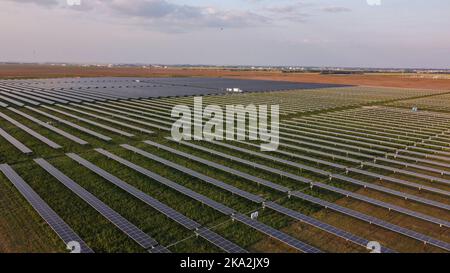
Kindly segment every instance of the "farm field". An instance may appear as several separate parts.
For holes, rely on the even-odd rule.
[[[125,67],[92,67],[49,65],[21,64],[5,64],[0,66],[0,79],[18,79],[41,78],[92,77],[181,77],[185,78],[190,77],[227,78],[247,79],[275,81],[284,81],[302,83],[335,84],[348,85],[389,87],[402,88],[445,90],[450,90],[448,76],[436,75],[433,74],[424,76],[413,73],[370,73],[359,75],[321,75],[317,73],[283,73],[280,71],[254,71],[236,70],[216,68],[181,68],[177,67],[159,68]]]
[[[450,252],[450,109],[445,106],[450,90],[439,87],[434,89],[371,87],[338,82],[306,84],[228,79],[194,78],[135,78],[131,75],[126,78],[107,78],[24,80],[0,80],[0,252],[66,252],[66,244],[72,241],[80,242],[82,252],[179,253],[306,252],[369,252],[366,246],[371,241],[380,242],[383,252]],[[175,105],[193,106],[195,96],[202,96],[204,105],[280,105],[280,145],[277,151],[262,152],[258,141],[175,141],[170,138],[172,124],[177,120],[170,115]],[[242,86],[243,93],[229,94],[223,90],[229,85]],[[410,111],[412,106],[419,106],[419,112]],[[255,211],[259,214],[255,220],[251,216]],[[267,80],[280,79],[269,75]]]

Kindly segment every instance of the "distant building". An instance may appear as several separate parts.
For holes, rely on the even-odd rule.
[[[228,92],[237,93],[242,93],[243,91],[242,89],[238,88],[226,88],[227,93]]]

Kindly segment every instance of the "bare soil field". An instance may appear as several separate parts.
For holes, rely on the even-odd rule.
[[[180,77],[223,77],[249,79],[268,80],[299,82],[338,84],[360,85],[390,87],[435,89],[443,89],[450,90],[450,80],[443,78],[436,79],[415,77],[415,74],[374,74],[352,75],[322,75],[315,73],[283,73],[279,71],[245,71],[218,69],[172,68],[166,68],[118,67],[113,68],[103,67],[59,66],[43,65],[0,65],[0,78],[22,79],[29,78],[75,77]]]

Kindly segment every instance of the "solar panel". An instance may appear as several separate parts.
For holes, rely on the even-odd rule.
[[[67,91],[64,89],[59,89],[57,92],[59,93],[72,95],[76,95],[76,97],[83,100],[92,102],[95,101],[105,101],[107,100],[96,95],[88,94],[74,89],[68,90]]]
[[[363,195],[348,191],[322,183],[315,183],[314,186],[337,193],[339,193],[345,196],[350,197],[374,205],[381,207],[407,215],[415,218],[430,222],[430,223],[437,224],[441,226],[450,227],[450,222],[443,220],[411,210],[375,199],[367,197]]]
[[[79,113],[92,117],[96,118],[97,119],[102,120],[128,128],[136,130],[144,133],[153,134],[154,132],[143,128],[131,125],[127,123],[120,122],[115,120],[100,116],[90,113],[73,108],[62,105],[57,105],[60,107]]]
[[[363,221],[368,223],[373,224],[392,231],[406,236],[428,244],[433,245],[440,248],[445,250],[450,251],[450,244],[419,233],[405,228],[400,227],[374,217],[366,215],[362,213],[346,208],[340,206],[336,204],[325,201],[321,199],[310,196],[300,192],[292,192],[291,195],[301,199],[324,207],[341,213]]]
[[[60,145],[43,136],[35,131],[22,124],[15,120],[11,118],[5,114],[1,112],[0,113],[0,117],[4,119],[21,129],[37,139],[43,142],[49,146],[55,149],[58,149],[63,148]]]
[[[30,99],[34,99],[32,100],[36,101],[49,104],[54,104],[55,102],[50,100],[41,98],[31,95],[28,94],[20,91],[16,91],[8,90],[8,93],[11,93],[17,95],[21,95],[19,96],[24,97]]]
[[[246,225],[250,226],[264,234],[265,234],[286,244],[302,252],[307,253],[320,253],[322,252],[318,249],[298,240],[298,239],[292,237],[282,232],[264,224],[258,221],[250,219],[248,217],[238,213],[233,215],[233,219],[238,221]]]
[[[233,215],[235,211],[232,209],[214,201],[185,187],[175,183],[165,178],[151,172],[147,170],[121,158],[102,149],[94,149],[98,152],[130,168],[155,180],[192,198],[204,204],[209,206],[222,213],[228,215]],[[241,220],[240,221],[260,231],[269,232],[278,239],[282,241],[295,248],[298,248],[302,246],[306,248],[305,244],[283,233],[261,223],[252,221],[253,222],[248,222],[247,219]],[[241,217],[246,218],[245,215]]]
[[[273,168],[236,157],[213,150],[184,141],[182,141],[177,143],[212,154],[215,156],[219,156],[234,161],[268,172],[280,175],[306,184],[337,193],[338,193],[378,206],[380,206],[387,209],[396,211],[410,216],[419,219],[432,222],[432,223],[442,225],[447,225],[447,222],[436,218],[425,215],[406,209],[384,202],[379,201],[374,199],[335,187],[321,183],[315,182],[309,179]],[[342,177],[346,179],[350,179],[352,178]],[[377,185],[370,184],[374,187]]]
[[[11,144],[23,153],[26,154],[31,154],[32,152],[33,151],[13,137],[8,133],[1,128],[0,129],[0,136],[1,136]]]
[[[98,123],[94,121],[77,116],[60,110],[58,109],[46,106],[42,106],[45,108],[50,110],[76,119],[84,122],[101,128],[127,137],[133,137],[134,135],[118,129],[102,124]]]
[[[65,96],[66,95],[60,95],[54,92],[45,91],[41,90],[33,90],[33,93],[36,93],[41,94],[47,97],[52,99],[56,98],[64,100],[66,102],[62,102],[65,103],[70,102],[81,103],[82,101],[78,99]]]
[[[109,115],[123,119],[130,119],[123,116],[112,113],[110,113],[113,112],[119,113],[128,116],[134,117],[138,119],[148,120],[151,121],[163,124],[170,126],[172,126],[173,122],[167,122],[163,121],[160,119],[156,119],[143,116],[130,113],[128,110],[128,112],[116,110],[107,107],[103,107],[98,105],[90,104],[85,103],[85,104],[97,107],[97,108],[104,109],[111,111],[112,112],[109,112],[96,109],[96,108],[89,107],[82,105],[75,105],[81,108],[93,111],[104,114]],[[130,120],[137,123],[139,123],[152,127],[168,131],[172,127],[166,127],[154,124],[148,123],[142,123],[142,121],[134,119]],[[73,105],[75,104],[70,104]]]
[[[69,153],[66,155],[77,162],[103,178],[142,201],[156,210],[165,215],[169,218],[175,221],[186,228],[190,230],[194,230],[200,227],[201,225],[178,212],[134,187],[93,164],[77,155],[72,153]]]
[[[71,105],[75,106],[88,110],[107,115],[121,119],[130,121],[136,123],[144,125],[151,127],[156,128],[167,131],[169,131],[172,129],[171,128],[158,125],[151,123],[145,122],[140,120],[127,117],[122,115],[116,114],[109,112],[100,110],[82,105],[71,104]]]
[[[343,151],[342,152],[347,154],[347,156],[342,156],[334,154],[327,152],[322,152],[316,149],[311,149],[289,144],[283,143],[279,143],[279,146],[297,150],[308,153],[310,153],[325,157],[329,157],[333,160],[340,159],[338,160],[349,162],[353,164],[360,164],[362,160],[359,160],[348,157],[348,153],[344,151],[340,150],[339,152]]]
[[[123,232],[141,246],[146,249],[148,249],[159,244],[156,241],[137,227],[90,193],[49,163],[42,158],[40,159],[34,159],[34,161],[55,178],[78,196],[91,206]]]
[[[222,165],[199,157],[197,157],[191,154],[185,153],[180,151],[160,144],[152,141],[143,141],[147,144],[169,152],[173,154],[181,156],[193,161],[196,161],[205,165],[218,169],[227,173],[235,175],[254,182],[258,184],[264,185],[275,190],[285,193],[287,193],[291,190],[288,188],[274,183],[261,178],[250,175]]]
[[[116,161],[154,180],[175,190],[196,200],[226,215],[230,215],[234,213],[234,210],[224,205],[212,200],[205,196],[197,193],[179,184],[178,184],[139,166],[115,155],[105,150],[101,149],[95,149],[95,151],[99,152],[107,157]]]
[[[419,178],[428,180],[431,182],[438,182],[444,184],[450,185],[450,180],[437,177],[424,174],[420,173],[413,172],[405,170],[387,166],[369,162],[364,162],[363,165],[372,167],[384,170],[387,170],[396,173],[400,173],[411,176]]]
[[[404,199],[411,200],[420,203],[435,207],[446,210],[450,210],[450,205],[434,201],[424,198],[409,194],[390,189],[385,187],[380,186],[369,183],[362,182],[358,180],[348,177],[342,175],[334,174],[333,173],[333,178],[334,178],[368,188],[400,197]]]
[[[281,163],[301,169],[305,170],[328,177],[337,179],[367,188],[390,194],[396,196],[406,199],[412,200],[416,202],[443,209],[450,210],[450,206],[442,203],[423,198],[410,194],[405,193],[369,183],[363,182],[359,180],[341,175],[332,173],[325,171],[312,167],[271,156],[262,153],[256,152],[224,143],[215,141],[211,141],[211,143],[237,151],[251,155],[270,160],[276,162]],[[249,145],[253,145],[254,144],[245,143]]]
[[[43,94],[37,93],[34,91],[30,91],[20,90],[20,93],[24,94],[28,94],[33,96],[36,100],[37,97],[53,101],[53,102],[66,103],[70,103],[66,100],[59,99],[51,96],[50,96]]]
[[[265,201],[265,199],[253,194],[235,187],[213,178],[202,174],[193,170],[164,159],[142,150],[132,146],[125,144],[120,146],[143,156],[147,158],[155,161],[170,167],[184,173],[220,188],[251,201],[257,203],[261,203]]]
[[[15,105],[20,106],[18,107],[22,107],[25,105],[22,103],[17,101],[4,96],[0,95],[0,99],[4,100]]]
[[[385,156],[386,151],[382,151],[353,145],[331,141],[324,140],[319,137],[309,137],[297,134],[289,134],[281,132],[280,131],[280,135],[287,135],[295,138],[280,137],[280,140],[284,140],[290,142],[302,144],[302,141],[297,140],[300,139],[308,141],[315,143],[322,143],[327,144],[331,146],[338,147],[342,147],[359,151],[360,152],[364,151],[365,152],[371,154],[376,154],[381,156]]]
[[[251,167],[259,169],[264,171],[278,174],[282,177],[287,177],[310,185],[312,181],[308,179],[291,174],[283,171],[250,161],[246,160],[233,156],[214,150],[210,149],[184,141],[181,141],[176,143],[178,143],[195,149],[200,150],[213,155],[222,157],[233,161],[238,162]],[[174,141],[168,136],[166,139]]]
[[[422,190],[425,190],[436,193],[446,195],[450,194],[449,192],[437,189],[432,187],[428,187],[422,184],[413,183],[411,182],[374,173],[354,168],[347,168],[347,166],[342,165],[333,163],[318,159],[299,155],[279,150],[274,152],[281,154],[309,161],[344,170],[358,173],[373,177],[398,184],[403,185]],[[435,180],[439,182],[445,183],[450,182],[449,180],[439,178],[425,175],[418,174],[411,172],[395,168],[388,167],[383,165],[376,164],[368,162],[363,162],[356,160],[356,162],[360,164],[391,171],[395,173],[403,173],[422,178],[426,178],[431,180]],[[259,147],[258,145],[241,141],[236,141],[236,142],[245,144],[250,146]],[[291,148],[298,148],[296,146],[280,144],[280,146],[287,146]],[[336,158],[344,160],[346,159],[338,156],[330,155]],[[332,176],[332,174],[328,172],[328,176]],[[314,168],[310,169],[315,172]]]
[[[6,104],[2,102],[0,102],[0,107],[8,107],[8,104]]]
[[[450,192],[436,188],[427,186],[423,184],[414,183],[400,179],[374,173],[354,168],[349,168],[348,171],[350,172],[362,174],[370,177],[394,183],[406,186],[420,190],[426,190],[426,191],[434,193],[443,195],[450,196]]]
[[[153,198],[132,186],[107,172],[75,154],[71,153],[66,155],[85,167],[132,195],[168,217],[182,225],[189,230],[196,230],[197,234],[206,239],[217,246],[230,253],[245,252],[244,250],[233,243],[225,239],[221,236],[209,230],[202,228],[200,224],[192,220],[173,209]],[[153,252],[154,249],[150,250]]]
[[[85,145],[89,143],[85,141],[68,133],[61,130],[51,125],[41,121],[33,117],[14,108],[8,108],[8,110],[12,111],[36,123],[41,126],[50,130],[67,138],[68,139],[73,141],[81,145]]]
[[[83,132],[103,140],[106,141],[110,141],[113,139],[109,137],[91,130],[60,118],[50,114],[34,108],[27,106],[26,107],[26,108],[40,114],[52,119],[56,120],[59,122],[79,130]]]
[[[36,101],[25,98],[21,96],[15,95],[7,92],[1,91],[0,92],[0,93],[9,97],[11,97],[18,100],[31,104],[36,106],[40,105],[40,103]]]
[[[319,164],[325,165],[331,167],[342,170],[346,170],[347,166],[340,164],[333,163],[328,161],[318,159],[307,156],[304,156],[284,151],[280,150],[277,150],[273,152],[280,154],[295,158],[297,158],[314,163]],[[265,155],[267,159],[269,159],[282,162],[286,164],[293,165],[295,164],[296,167],[301,169],[311,171],[317,173],[319,173],[326,176],[328,176],[331,174],[328,172],[323,172],[322,170],[302,164],[296,163],[289,161],[285,161],[281,159],[267,155]],[[237,141],[235,142],[255,147],[260,147],[259,145],[242,141]]]
[[[216,233],[211,231],[210,229],[203,227],[196,231],[196,235],[197,234],[208,241],[217,246],[221,249],[227,253],[248,253],[247,251],[234,243],[224,238]]]
[[[365,248],[368,246],[369,240],[362,238],[340,229],[326,223],[325,223],[296,211],[287,208],[272,202],[265,202],[265,207],[271,209],[288,216],[299,221],[306,223],[336,236],[352,242]],[[387,248],[382,247],[382,253],[390,253],[395,252]]]
[[[130,112],[138,113],[140,114],[153,116],[160,119],[164,119],[173,122],[173,121],[174,120],[166,115],[161,115],[150,112],[149,111],[148,113],[149,109],[145,109],[148,111],[139,110],[135,110],[136,106],[132,106],[122,103],[118,102],[106,103],[100,103],[100,102],[96,104],[99,104],[116,108],[124,110]],[[124,105],[128,107],[126,107],[118,106],[120,105]],[[144,107],[140,107],[138,108],[142,108]]]
[[[95,102],[93,101],[95,100],[87,98],[83,96],[79,96],[78,94],[73,94],[73,93],[61,90],[55,91],[57,90],[47,90],[48,93],[52,94],[56,93],[61,95],[64,96],[67,101],[69,98],[74,99],[79,101],[78,103],[81,101]]]
[[[114,100],[123,99],[127,99],[126,97],[115,95],[108,94],[100,91],[99,92],[97,88],[95,92],[86,90],[87,89],[78,89],[78,92],[84,93],[92,95],[108,100]]]
[[[94,253],[81,238],[59,217],[55,211],[51,209],[47,203],[16,173],[10,166],[6,164],[0,165],[0,169],[3,173],[10,181],[21,194],[36,211],[48,224],[63,241],[66,245],[70,242],[79,242],[81,249],[81,253]]]
[[[370,139],[381,139],[386,140],[390,142],[394,141],[404,143],[408,145],[415,143],[411,140],[406,140],[402,139],[397,136],[391,137],[367,133],[368,132],[360,132],[351,130],[347,130],[340,128],[334,128],[330,126],[323,126],[319,123],[320,124],[312,123],[301,123],[290,121],[285,121],[285,122],[284,126],[301,129],[304,128],[318,128],[322,130],[333,132],[337,131],[351,137],[355,135],[356,136],[361,136],[366,137]],[[295,124],[301,124],[299,125],[293,125]]]
[[[391,145],[392,146],[398,148],[405,148],[407,145],[402,144],[385,141],[373,139],[370,138],[351,135],[350,136],[346,134],[327,131],[315,129],[309,127],[299,126],[295,126],[295,128],[299,128],[303,130],[300,130],[283,127],[279,129],[281,129],[292,132],[300,133],[304,133],[308,135],[314,135],[319,134],[327,138],[331,137],[331,139],[335,139],[335,137],[340,140],[344,142],[354,143],[365,146],[376,147],[382,149],[392,149]],[[377,144],[372,144],[371,142],[379,143]],[[352,139],[357,139],[357,141]]]
[[[168,249],[163,246],[159,245],[149,250],[150,253],[162,253],[166,254],[171,253]]]
[[[385,155],[388,156],[395,158],[400,158],[406,160],[410,160],[416,162],[416,163],[419,162],[425,163],[431,165],[447,168],[450,168],[450,164],[448,164],[444,162],[440,162],[426,159],[422,158],[418,158],[404,155],[400,154],[395,154],[389,153]]]

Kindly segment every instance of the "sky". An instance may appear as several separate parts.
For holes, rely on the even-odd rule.
[[[193,64],[226,65],[377,67],[450,68],[450,1],[445,0],[0,0],[0,61],[31,62],[112,63]],[[81,5],[72,5],[78,1]]]

